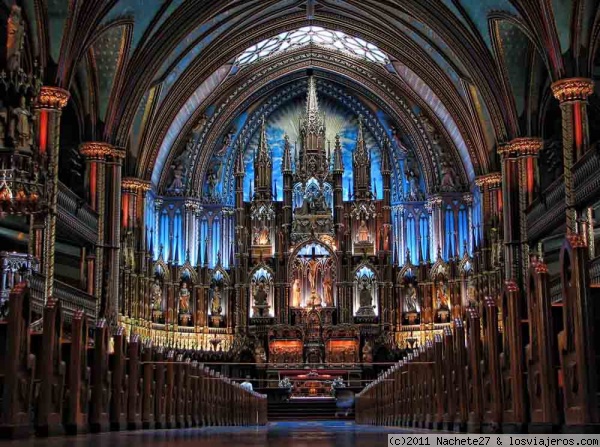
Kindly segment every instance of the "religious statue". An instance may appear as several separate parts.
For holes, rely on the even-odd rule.
[[[185,168],[183,163],[178,162],[171,165],[171,169],[173,170],[173,179],[169,188],[173,190],[182,190],[184,187],[183,179]]]
[[[187,286],[187,282],[183,282],[180,289],[179,294],[179,313],[189,313],[190,309],[190,291]]]
[[[20,99],[19,107],[12,109],[9,130],[9,134],[13,142],[15,148],[20,149],[30,150],[30,148],[33,143],[33,133],[32,124],[33,118],[31,112],[27,109],[26,99],[23,95]]]
[[[258,238],[258,244],[261,245],[266,245],[270,244],[270,232],[268,228],[264,227],[260,230]]]
[[[7,68],[9,72],[14,72],[21,68],[21,55],[24,43],[25,27],[21,12],[21,8],[15,4],[12,6],[10,15],[8,20],[7,33],[7,52],[6,56],[7,60]]]
[[[307,301],[308,308],[309,307],[320,307],[322,303],[322,301],[321,297],[317,294],[316,289],[312,289],[309,297]]]
[[[323,285],[324,297],[325,306],[332,307],[333,305],[332,281],[329,275],[328,274],[323,281]]]
[[[417,170],[413,168],[412,163],[407,162],[405,173],[406,178],[408,182],[407,200],[412,201],[416,201],[420,199],[419,186],[419,179],[418,181],[419,174]]]
[[[155,278],[155,280],[151,287],[151,307],[153,311],[162,311],[162,301],[163,295],[159,280]]]
[[[406,291],[405,299],[404,304],[404,308],[405,312],[410,313],[419,312],[419,307],[416,288],[414,286],[412,282],[410,282]]]
[[[258,286],[257,290],[255,292],[254,296],[254,300],[255,306],[263,306],[267,305],[268,294],[267,293],[265,289],[265,284],[261,282]]]
[[[319,262],[314,259],[309,260],[308,268],[309,266],[308,274],[308,278],[311,288],[311,290],[315,290],[316,286],[316,280],[318,269],[318,263]]]
[[[209,198],[216,198],[217,193],[216,189],[218,182],[218,170],[213,167],[214,168],[211,168],[207,175],[207,179],[208,193]]]
[[[370,240],[370,236],[368,227],[365,220],[361,220],[361,222],[358,231],[358,242],[369,242]]]
[[[212,300],[211,307],[211,312],[212,316],[220,316],[222,311],[221,300],[221,295],[220,288],[218,285],[214,287]]]
[[[362,359],[363,363],[372,363],[373,361],[373,350],[372,345],[370,341],[366,341],[363,347],[362,352]]]
[[[440,183],[442,191],[451,191],[455,190],[456,186],[456,173],[452,165],[448,159],[447,155],[443,155],[441,162],[441,183]]]
[[[0,100],[0,147],[4,147],[6,142],[5,140],[6,136],[7,129],[8,123],[8,112],[2,100]]]
[[[262,343],[257,343],[257,344],[254,351],[255,363],[258,365],[266,363],[267,358],[266,357],[266,353]]]
[[[359,299],[360,307],[363,308],[372,307],[372,295],[370,290],[369,289],[368,284],[364,283],[361,286],[360,294],[359,295]]]
[[[224,136],[221,147],[219,150],[217,150],[215,154],[218,156],[222,156],[225,154],[232,143],[233,139],[233,137],[235,134],[235,129],[230,129],[226,135]]]
[[[439,280],[436,292],[437,309],[449,310],[449,298],[446,285],[445,285],[443,280]]]
[[[292,306],[295,307],[300,307],[301,303],[301,297],[300,280],[296,277],[293,283],[292,296]]]

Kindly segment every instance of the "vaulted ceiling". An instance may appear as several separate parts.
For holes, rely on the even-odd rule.
[[[433,139],[418,121],[420,116],[432,123],[462,169],[464,179],[472,181],[475,176],[498,169],[495,145],[519,136],[544,136],[544,112],[553,106],[549,83],[567,76],[598,76],[595,64],[600,32],[599,0],[118,0],[22,0],[28,26],[28,51],[45,66],[46,82],[71,90],[73,111],[81,140],[104,140],[128,149],[127,173],[160,182],[170,159],[185,146],[189,134],[202,116],[209,116],[202,147],[209,154],[248,101],[263,102],[310,71],[330,84],[344,87],[376,114],[384,113],[392,120],[384,125],[391,139],[392,128],[400,128],[424,164]],[[342,32],[372,44],[390,59],[386,65],[325,48],[311,49],[291,48],[238,69],[233,64],[246,49],[276,35],[309,26]],[[425,169],[434,176],[434,166]]]

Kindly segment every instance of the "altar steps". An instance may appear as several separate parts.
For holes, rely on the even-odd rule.
[[[268,421],[301,421],[334,420],[339,419],[350,420],[354,420],[354,414],[350,413],[347,417],[342,409],[337,409],[335,399],[293,399],[289,402],[272,402],[268,403]]]

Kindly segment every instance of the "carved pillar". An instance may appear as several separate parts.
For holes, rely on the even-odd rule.
[[[106,225],[106,202],[105,198],[106,180],[106,159],[112,149],[109,144],[100,142],[88,142],[81,145],[79,150],[81,155],[85,158],[86,164],[86,176],[89,189],[89,201],[92,207],[98,213],[98,219],[97,238],[95,246],[95,257],[89,260],[93,263],[91,270],[88,266],[88,272],[92,271],[93,288],[92,292],[96,299],[96,315],[100,314],[99,313],[102,295],[103,274],[104,266],[104,249]]]
[[[54,276],[56,228],[57,215],[58,179],[58,168],[60,145],[60,130],[61,112],[68,102],[70,95],[68,91],[57,87],[43,86],[34,104],[38,121],[46,124],[39,126],[40,140],[45,139],[48,159],[47,189],[49,193],[48,198],[48,213],[46,220],[42,258],[42,267],[45,278],[44,297],[44,303],[53,295]]]
[[[490,258],[492,241],[489,236],[492,229],[498,232],[501,220],[502,204],[502,192],[501,187],[502,177],[501,173],[495,172],[477,177],[475,181],[481,192],[482,204],[482,214],[483,228],[480,229],[482,233],[481,238],[484,254],[483,259],[485,270],[490,270],[492,262]]]
[[[122,161],[125,156],[125,151],[111,146],[107,161],[107,176],[108,182],[106,190],[106,201],[108,216],[106,222],[108,231],[105,249],[107,264],[108,284],[105,311],[106,318],[114,324],[116,323],[116,316],[120,309],[119,296],[119,264],[121,224],[121,205]]]
[[[513,139],[510,143],[513,152],[518,155],[519,171],[519,220],[521,240],[522,277],[526,278],[528,274],[529,264],[529,247],[527,237],[527,224],[526,217],[527,209],[534,199],[534,195],[536,174],[536,159],[543,146],[543,140],[539,138],[534,138],[529,137]],[[525,288],[528,285],[524,284]]]
[[[516,281],[521,285],[521,276],[522,254],[520,249],[521,241],[521,236],[519,183],[520,177],[518,156],[520,155],[510,143],[499,147],[498,151],[502,159],[502,175],[503,197],[504,201],[503,208],[504,234],[505,268],[505,281]]]
[[[588,130],[587,99],[594,91],[594,83],[592,79],[578,78],[570,78],[560,80],[551,85],[555,98],[559,100],[562,114],[563,154],[566,212],[566,225],[568,234],[577,233],[577,217],[575,205],[575,197],[573,173],[573,166],[589,148]]]

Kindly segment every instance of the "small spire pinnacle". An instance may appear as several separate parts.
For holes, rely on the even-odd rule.
[[[289,140],[289,136],[286,134],[284,137],[284,144],[283,161],[282,172],[285,173],[291,173],[292,171],[292,161],[290,144]]]
[[[342,154],[342,151],[339,134],[336,134],[335,138],[334,151],[334,155],[333,170],[334,172],[343,173],[344,169]]]

